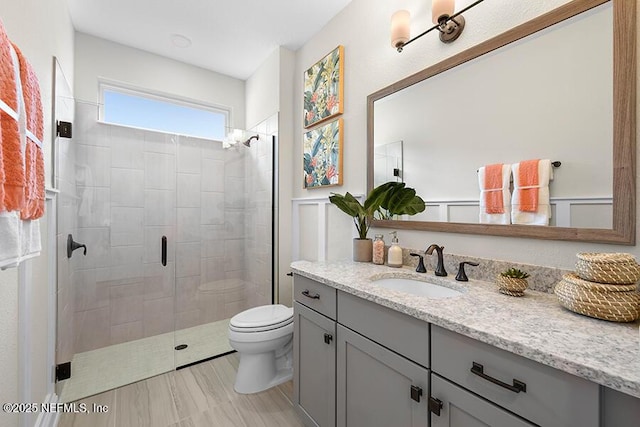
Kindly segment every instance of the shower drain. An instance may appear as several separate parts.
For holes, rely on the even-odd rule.
[[[186,344],[180,344],[175,347],[175,350],[183,350],[187,348],[189,346]]]

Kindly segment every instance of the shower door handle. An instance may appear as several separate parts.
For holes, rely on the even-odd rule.
[[[161,241],[161,262],[163,266],[167,266],[167,238],[166,236],[162,236]]]

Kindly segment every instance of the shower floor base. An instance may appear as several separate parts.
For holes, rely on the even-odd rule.
[[[77,354],[72,358],[72,377],[59,383],[61,389],[60,402],[70,402],[161,374],[195,362],[232,351],[228,341],[228,319],[223,320],[177,331],[115,345]],[[186,344],[187,348],[180,350],[173,349],[180,344]]]

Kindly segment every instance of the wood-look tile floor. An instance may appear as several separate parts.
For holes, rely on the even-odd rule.
[[[86,404],[89,413],[80,414],[64,413],[60,418],[59,427],[139,427],[143,426],[156,427],[237,427],[303,426],[293,408],[292,401],[293,385],[289,382],[263,392],[249,395],[238,394],[232,389],[238,364],[238,355],[235,353],[176,371],[167,373],[77,401]],[[92,412],[94,404],[109,408],[107,413]]]

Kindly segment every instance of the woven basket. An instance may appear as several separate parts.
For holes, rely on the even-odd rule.
[[[605,320],[619,322],[630,322],[634,321],[640,317],[640,293],[633,291],[608,292],[604,291],[592,290],[580,285],[576,285],[571,277],[566,281],[567,275],[555,287],[554,292],[557,296],[560,304],[571,311],[592,317]]]
[[[616,284],[606,284],[600,283],[584,280],[574,273],[564,274],[562,280],[583,289],[596,292],[629,292],[637,290],[637,284],[624,284],[620,285]]]
[[[526,279],[516,278],[498,275],[496,281],[498,288],[499,292],[507,295],[514,296],[524,296],[524,290],[528,287],[528,283]]]
[[[633,255],[626,253],[578,253],[575,269],[580,278],[590,281],[607,284],[635,284],[640,278],[640,266],[636,261]]]

